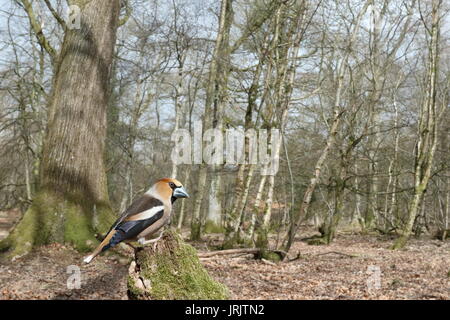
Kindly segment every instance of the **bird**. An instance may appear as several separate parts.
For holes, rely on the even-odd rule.
[[[172,210],[172,205],[178,198],[188,198],[189,195],[181,183],[177,180],[173,178],[163,178],[158,180],[142,195],[134,200],[131,204],[120,216],[113,224],[103,240],[95,250],[89,255],[84,258],[84,263],[88,264],[99,254],[115,246],[121,242],[137,241],[142,245],[158,241],[161,238],[162,232],[157,239],[147,240],[144,238],[154,234],[169,222]]]

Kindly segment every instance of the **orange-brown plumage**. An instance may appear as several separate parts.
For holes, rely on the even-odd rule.
[[[169,178],[163,178],[155,182],[154,187],[155,191],[162,197],[161,201],[170,201],[171,199],[172,194],[173,190],[170,186],[170,183],[172,183],[177,187],[183,187],[183,185],[177,179]]]

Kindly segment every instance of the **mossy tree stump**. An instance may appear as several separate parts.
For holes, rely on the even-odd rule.
[[[128,297],[131,299],[148,300],[209,299],[228,299],[228,289],[222,284],[211,278],[199,261],[196,250],[191,246],[185,243],[178,234],[170,230],[165,232],[161,240],[152,245],[136,249],[135,254],[135,259],[131,264],[129,269],[128,284]]]

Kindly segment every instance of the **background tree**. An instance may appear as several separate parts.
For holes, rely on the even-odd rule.
[[[393,248],[398,249],[403,247],[411,234],[414,222],[417,216],[432,173],[431,171],[434,163],[434,157],[438,143],[439,134],[438,129],[440,120],[446,107],[445,103],[440,105],[437,99],[439,70],[439,45],[441,18],[440,8],[442,3],[440,0],[433,0],[431,4],[431,26],[427,26],[427,22],[422,17],[429,40],[428,43],[428,56],[426,82],[424,86],[425,91],[423,94],[422,103],[419,110],[418,137],[415,149],[414,180],[414,194],[409,207],[406,222],[403,227],[401,236],[394,243]]]

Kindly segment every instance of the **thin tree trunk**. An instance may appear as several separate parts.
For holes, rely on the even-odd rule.
[[[420,110],[418,140],[416,147],[415,165],[414,172],[415,176],[414,195],[409,208],[406,222],[402,229],[402,234],[393,244],[392,249],[399,249],[405,246],[412,232],[413,226],[419,211],[431,174],[434,156],[436,150],[438,138],[437,130],[439,121],[442,111],[437,110],[436,101],[438,72],[440,20],[440,10],[441,0],[432,0],[432,20],[429,35],[431,39],[428,50],[429,49],[427,82],[424,102]]]
[[[177,230],[181,230],[184,221],[186,208],[186,203],[185,199],[182,199],[180,211],[177,223]],[[184,179],[185,183],[185,186],[188,182],[191,174],[191,167],[189,166],[186,170],[186,174]]]
[[[227,225],[224,243],[226,243],[225,247],[234,247],[234,242],[239,241],[239,229],[243,220],[244,209],[246,204],[251,181],[252,181],[255,164],[250,163],[252,161],[250,153],[250,148],[255,146],[249,146],[250,142],[249,137],[245,136],[245,156],[244,161],[248,162],[248,164],[244,163],[238,165],[238,172],[236,177],[235,190],[232,208],[227,218]],[[260,75],[262,71],[263,61],[259,60],[247,97],[247,108],[245,116],[244,128],[247,133],[252,126],[252,118],[253,112],[256,108],[256,101],[258,93]],[[245,171],[248,167],[248,174],[244,179]]]
[[[229,44],[230,32],[234,16],[232,0],[223,0],[222,2],[219,33],[216,42],[214,58],[214,65],[215,73],[212,75],[214,87],[210,93],[213,112],[212,113],[212,128],[217,128],[222,131],[223,129],[223,120],[224,110],[228,97],[228,83],[230,59],[230,53]],[[214,164],[212,168],[213,173],[211,177],[209,197],[208,201],[209,205],[205,223],[208,227],[209,231],[215,231],[220,230],[222,217],[222,180],[221,171],[222,165]]]
[[[205,188],[206,184],[207,174],[207,166],[201,165],[199,170],[198,177],[197,185],[198,189],[197,190],[197,194],[194,203],[193,216],[192,214],[190,240],[199,240],[201,237],[201,211]]]
[[[312,196],[320,178],[322,167],[327,159],[328,155],[334,144],[340,125],[340,121],[344,111],[341,111],[341,96],[344,84],[344,78],[347,65],[347,61],[350,54],[351,47],[356,37],[362,17],[366,11],[372,0],[368,0],[358,14],[354,27],[348,42],[348,47],[346,52],[339,65],[337,76],[337,83],[333,111],[333,117],[329,132],[324,149],[322,151],[320,156],[315,165],[314,173],[306,190],[296,218],[293,218],[293,221],[284,242],[284,251],[288,252],[294,240],[297,231],[301,222],[307,215]]]
[[[174,103],[175,105],[175,122],[174,131],[177,131],[180,127],[183,116],[183,105],[180,100],[182,95],[183,87],[183,78],[184,58],[181,53],[177,52],[178,59],[178,70],[177,79],[178,77],[177,85],[175,89]],[[173,162],[172,164],[171,177],[176,179],[178,172],[178,168],[177,164]]]
[[[219,26],[212,60],[210,64],[205,106],[205,115],[203,121],[203,130],[210,128],[217,128],[222,131],[222,122],[224,106],[226,99],[226,95],[229,67],[228,67],[230,55],[229,46],[229,34],[233,18],[232,0],[222,0],[219,22]],[[206,221],[210,224],[215,224],[221,216],[221,180],[219,172],[221,165],[213,165],[213,170],[216,174],[211,177],[211,187],[210,194],[208,198],[209,208]],[[191,224],[191,239],[199,239],[201,236],[201,225],[200,212],[206,185],[207,171],[207,164],[201,164],[198,184],[198,190],[195,203],[194,211],[193,224]]]
[[[263,175],[260,180],[260,181],[254,204],[251,211],[250,224],[250,226],[248,232],[248,236],[250,239],[254,239],[254,234],[256,227],[256,221],[258,216],[262,210],[261,202],[265,185],[267,179],[267,175]]]

